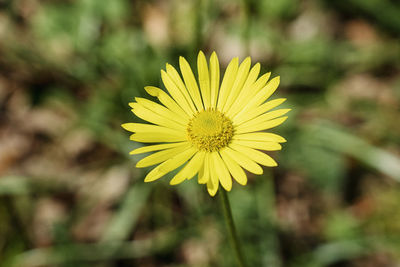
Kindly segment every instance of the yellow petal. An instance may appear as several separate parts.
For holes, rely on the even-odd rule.
[[[145,88],[146,92],[152,96],[157,97],[162,104],[172,111],[178,116],[180,116],[185,119],[189,119],[188,115],[171,97],[165,92],[161,89],[153,86],[146,86]]]
[[[210,157],[210,153],[205,153],[204,161],[203,170],[201,174],[199,173],[198,179],[198,183],[201,184],[205,184],[209,181],[210,177],[210,163],[209,165]]]
[[[244,127],[257,124],[277,118],[287,113],[292,109],[276,109],[278,110],[271,111],[256,117],[246,122],[239,125],[238,127],[244,126],[242,127]]]
[[[266,86],[259,91],[255,96],[251,98],[249,102],[243,107],[243,113],[246,109],[246,111],[258,106],[270,97],[276,90],[280,82],[280,77],[278,76],[274,78],[269,82],[268,82]]]
[[[200,88],[201,93],[205,109],[209,109],[211,106],[211,100],[210,81],[210,77],[206,59],[204,54],[201,50],[198,55],[197,63],[198,69],[198,77]]]
[[[236,144],[230,143],[229,147],[237,151],[238,152],[243,154],[247,156],[252,160],[262,165],[272,167],[277,166],[277,164],[274,159],[267,155],[266,154],[254,149]]]
[[[136,102],[148,109],[162,116],[169,118],[174,121],[186,127],[187,123],[188,123],[188,119],[186,119],[165,107],[147,99],[138,97],[135,97]]]
[[[184,180],[193,178],[199,171],[199,169],[203,166],[205,153],[204,151],[201,151],[196,153],[188,163],[171,179],[170,184],[172,185],[176,185],[184,181]]]
[[[210,58],[210,73],[211,79],[210,83],[211,97],[211,107],[215,108],[216,106],[219,92],[220,74],[219,63],[218,58],[215,52],[213,52]]]
[[[185,126],[174,121],[167,117],[163,116],[160,115],[145,107],[138,103],[133,103],[131,106],[133,107],[132,112],[138,117],[146,121],[169,128],[179,130],[185,131]]]
[[[282,147],[279,143],[275,142],[265,141],[267,142],[262,141],[258,141],[240,140],[232,140],[233,145],[234,144],[238,144],[244,146],[246,146],[252,148],[268,151],[274,151],[281,150],[282,148]]]
[[[153,145],[149,145],[145,146],[135,149],[130,152],[131,155],[140,154],[149,152],[162,150],[179,146],[183,144],[182,142],[178,143],[170,143]]]
[[[270,110],[278,106],[283,103],[286,99],[284,98],[279,98],[267,102],[257,107],[252,109],[245,112],[239,112],[236,116],[232,118],[232,122],[236,125],[238,125],[254,118],[260,115],[265,113]]]
[[[221,152],[221,156],[227,167],[232,176],[238,183],[242,185],[246,185],[247,183],[247,178],[246,174],[242,168],[233,160],[229,157],[227,153]]]
[[[187,179],[191,179],[197,174],[204,164],[204,160],[205,158],[206,152],[202,151],[198,151],[196,155],[196,159],[192,161],[191,165],[189,167],[188,165],[188,170]]]
[[[251,64],[251,60],[248,56],[240,65],[236,76],[235,81],[228,95],[227,99],[225,103],[222,107],[222,110],[225,114],[229,108],[230,108],[232,104],[236,99],[238,95],[242,89],[247,78],[248,77]]]
[[[169,76],[171,79],[175,84],[185,98],[187,102],[191,108],[191,110],[195,112],[196,110],[196,108],[189,93],[188,89],[185,85],[181,78],[181,77],[178,72],[172,65],[168,64],[166,64],[166,71]]]
[[[198,111],[204,110],[198,86],[196,80],[188,62],[187,62],[185,58],[181,57],[179,59],[180,69],[187,89]]]
[[[164,84],[166,88],[172,97],[181,108],[191,117],[195,112],[195,110],[193,110],[181,91],[180,90],[168,74],[163,70],[161,70],[161,77]]]
[[[215,170],[215,165],[213,160],[212,159],[211,155],[210,155],[209,159],[210,166],[209,170],[210,178],[207,183],[207,189],[210,196],[215,196],[215,195],[218,190],[219,184],[219,180],[217,174]]]
[[[135,133],[130,136],[130,140],[138,142],[147,143],[172,142],[188,141],[187,140],[187,138],[185,134],[180,135],[166,134],[154,133],[142,132],[140,133]]]
[[[239,130],[243,128],[247,128],[250,126],[258,125],[265,122],[270,121],[288,113],[291,109],[280,109],[265,113],[247,121],[243,123],[236,125],[235,125],[237,130]]]
[[[201,179],[199,178],[204,176],[204,161],[203,164],[200,168],[198,174],[198,182],[199,180]]]
[[[259,141],[268,141],[282,143],[286,142],[286,139],[276,134],[270,133],[260,132],[256,132],[254,133],[238,134],[234,135],[232,139],[236,140],[240,140]]]
[[[229,115],[231,117],[233,117],[238,113],[244,109],[247,105],[255,96],[265,85],[267,82],[269,78],[271,73],[267,73],[258,78],[257,81],[251,86],[243,89],[237,98],[233,106],[231,107]]]
[[[218,110],[222,110],[223,105],[224,106],[228,96],[235,81],[235,79],[238,69],[238,58],[236,57],[232,59],[227,68],[224,75],[220,89],[219,95],[218,97],[217,108]]]
[[[286,116],[279,118],[262,122],[258,124],[254,124],[247,126],[241,126],[240,128],[238,127],[236,131],[237,134],[245,133],[249,133],[254,132],[265,130],[278,126],[284,122],[288,117]]]
[[[209,179],[209,181],[207,183],[207,189],[210,196],[214,197],[216,193],[218,190],[218,188],[219,184],[217,183],[218,184],[213,184],[211,179]]]
[[[121,125],[123,128],[131,132],[150,133],[154,133],[164,135],[162,134],[170,135],[183,136],[185,132],[169,128],[156,125],[139,123],[126,123]]]
[[[261,68],[259,63],[258,63],[254,65],[250,71],[244,84],[237,93],[234,97],[232,95],[232,100],[228,100],[228,102],[232,102],[229,105],[229,109],[227,109],[226,113],[228,117],[230,117],[237,104],[238,101],[243,93],[243,91],[246,91],[250,89],[256,81],[259,74]]]
[[[247,156],[242,153],[240,153],[228,147],[226,147],[219,152],[221,153],[225,153],[233,160],[245,169],[255,174],[262,174],[263,170],[260,166]]]
[[[224,162],[221,158],[218,152],[212,152],[211,155],[213,162],[214,162],[215,172],[222,186],[226,191],[230,191],[232,187],[232,180],[229,172]]]
[[[150,182],[156,180],[160,178],[166,174],[174,170],[183,164],[187,161],[194,155],[197,150],[191,147],[191,148],[187,149],[179,154],[178,154],[166,161],[162,163],[149,172],[146,176],[144,180],[146,182]]]
[[[171,148],[156,152],[144,158],[137,162],[136,166],[137,168],[141,168],[151,166],[165,161],[182,152],[190,147],[191,146],[187,143],[182,143],[180,144],[182,145]]]

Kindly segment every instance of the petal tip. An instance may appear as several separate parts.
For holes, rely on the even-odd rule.
[[[140,161],[136,163],[135,167],[138,168],[143,168],[144,167],[141,161]]]
[[[228,192],[230,192],[232,189],[232,183],[230,186],[226,187],[223,188]]]
[[[208,190],[209,195],[212,197],[214,197],[216,194],[218,190],[216,191],[214,191]]]
[[[242,61],[247,63],[248,61],[251,62],[251,58],[252,57],[248,56]]]
[[[173,178],[172,180],[170,180],[169,184],[172,186],[178,185],[179,183],[175,181],[174,180]]]
[[[122,126],[121,127],[126,130],[129,131],[128,129],[130,124],[132,123],[124,123],[120,125]]]
[[[144,88],[146,92],[150,95],[154,97],[158,97],[159,93],[159,90],[162,90],[158,88],[153,86],[147,86]]]

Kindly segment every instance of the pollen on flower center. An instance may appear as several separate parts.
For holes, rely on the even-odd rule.
[[[210,152],[219,150],[224,147],[228,145],[232,137],[234,132],[232,122],[225,116],[221,112],[213,110],[206,110],[198,113],[189,121],[187,128],[188,137],[191,142],[200,150],[204,150]]]

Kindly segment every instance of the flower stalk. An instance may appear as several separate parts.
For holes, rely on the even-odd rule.
[[[239,266],[241,267],[245,267],[246,266],[242,251],[241,244],[239,240],[233,218],[229,200],[226,190],[222,189],[221,188],[218,193],[221,203],[222,208],[223,210],[225,222],[227,227],[230,241],[232,247]]]

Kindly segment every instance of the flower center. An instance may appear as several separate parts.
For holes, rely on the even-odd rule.
[[[200,150],[204,150],[210,152],[219,150],[224,147],[228,145],[232,137],[234,132],[232,122],[226,117],[221,112],[213,110],[206,110],[198,113],[189,121],[187,128],[188,137],[191,142]]]

